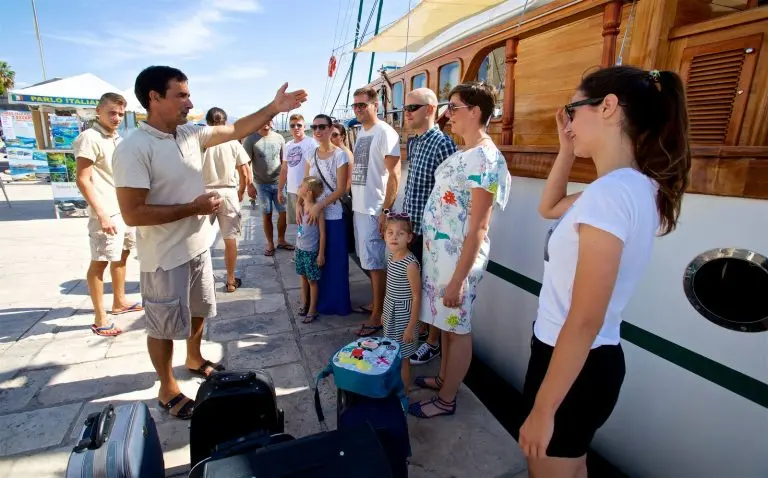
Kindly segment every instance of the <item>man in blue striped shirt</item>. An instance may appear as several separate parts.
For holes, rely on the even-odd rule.
[[[408,125],[417,133],[408,143],[407,157],[409,162],[403,209],[411,218],[414,236],[411,246],[412,251],[421,265],[423,249],[422,219],[427,200],[435,184],[434,173],[438,166],[456,151],[456,146],[452,139],[435,124],[438,102],[435,92],[427,88],[420,88],[412,91],[407,95],[404,108]],[[410,358],[411,364],[425,364],[440,355],[439,341],[440,330],[431,326],[428,338]]]

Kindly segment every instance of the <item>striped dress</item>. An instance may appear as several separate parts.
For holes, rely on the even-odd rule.
[[[390,254],[387,266],[386,291],[383,307],[383,328],[384,336],[399,343],[401,350],[401,358],[408,359],[417,349],[419,345],[417,339],[407,345],[403,341],[403,336],[411,317],[411,310],[413,298],[411,289],[407,274],[407,267],[414,261],[418,266],[418,262],[414,254],[410,253],[402,259],[395,261]]]

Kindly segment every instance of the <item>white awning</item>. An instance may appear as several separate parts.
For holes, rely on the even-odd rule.
[[[508,0],[422,0],[410,13],[398,20],[392,25],[358,47],[355,51],[360,52],[402,52],[406,51],[415,52],[423,47],[442,32],[459,22],[506,2]]]
[[[103,94],[109,92],[119,92],[118,88],[90,73],[79,75],[51,81],[10,92],[9,103],[15,103],[59,106],[64,107],[86,108],[94,107]]]

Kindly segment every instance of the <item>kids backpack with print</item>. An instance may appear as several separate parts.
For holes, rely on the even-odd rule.
[[[403,405],[403,410],[407,410],[407,401],[401,376],[401,361],[399,344],[395,341],[382,337],[366,337],[354,341],[344,346],[335,353],[329,361],[328,365],[318,374],[315,392],[315,406],[319,421],[323,421],[324,417],[320,403],[319,390],[318,386],[320,381],[333,374],[335,383],[339,389],[372,398],[386,398],[392,395],[397,395]]]

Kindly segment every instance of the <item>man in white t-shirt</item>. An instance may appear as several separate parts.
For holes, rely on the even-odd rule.
[[[381,232],[386,215],[385,211],[393,207],[398,189],[400,174],[400,139],[396,131],[386,123],[377,119],[378,100],[376,91],[368,86],[355,91],[353,108],[357,119],[363,126],[357,137],[354,149],[354,164],[352,172],[352,189],[356,251],[361,263],[362,268],[370,272],[372,287],[373,302],[369,324],[363,324],[358,332],[358,336],[369,336],[377,333],[382,329],[381,320],[385,290],[386,270],[385,245]],[[367,308],[360,308],[366,312]]]
[[[304,91],[286,93],[287,84],[283,85],[271,103],[257,112],[228,125],[202,126],[187,124],[187,115],[192,106],[186,75],[177,69],[165,66],[150,66],[137,76],[134,94],[148,113],[147,120],[117,147],[114,157],[114,175],[120,209],[127,225],[138,226],[137,245],[141,271],[140,284],[145,313],[149,355],[160,380],[159,406],[172,416],[182,419],[191,418],[195,402],[181,393],[172,371],[173,340],[187,339],[186,367],[192,372],[205,377],[224,367],[204,359],[200,350],[204,319],[216,315],[214,280],[209,247],[212,228],[207,216],[218,212],[223,200],[216,191],[204,192],[201,150],[249,135],[271,120],[277,114],[297,107],[307,98]]]
[[[121,138],[116,131],[123,119],[127,102],[123,96],[116,93],[106,93],[100,99],[96,109],[97,118],[92,127],[82,132],[73,142],[73,148],[76,159],[76,184],[88,203],[89,220],[88,227],[90,241],[91,261],[86,278],[94,312],[94,324],[90,327],[93,333],[102,336],[116,336],[123,332],[109,321],[103,303],[103,286],[104,272],[109,264],[113,293],[111,315],[143,310],[139,303],[129,304],[125,294],[126,263],[131,249],[135,248],[135,228],[126,226],[121,216],[115,189],[113,173],[113,153]]]
[[[278,199],[279,203],[285,203],[284,191],[287,190],[287,198],[288,220],[290,224],[296,224],[296,204],[298,200],[298,190],[304,178],[305,164],[317,145],[314,139],[305,135],[305,121],[303,116],[299,114],[292,114],[289,119],[289,126],[293,139],[287,143],[283,149],[283,160],[278,183]]]

